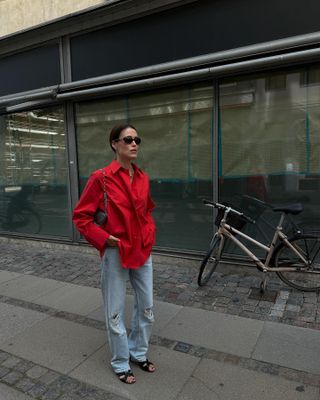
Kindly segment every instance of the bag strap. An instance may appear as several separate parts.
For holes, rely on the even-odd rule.
[[[107,201],[106,184],[106,178],[104,169],[100,169],[101,172],[103,176],[103,190],[104,206],[104,210],[106,214],[107,212]]]

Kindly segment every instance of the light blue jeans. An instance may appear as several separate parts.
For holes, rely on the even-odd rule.
[[[122,372],[130,369],[129,362],[130,357],[137,361],[145,361],[150,339],[152,326],[154,321],[153,310],[153,277],[152,258],[150,256],[144,265],[138,269],[124,269],[121,264],[118,248],[108,247],[104,254],[102,261],[101,278],[101,283],[104,305],[105,318],[109,344],[112,353],[111,366],[116,373]],[[135,293],[135,297],[133,313],[131,324],[131,331],[128,337],[124,319],[125,314],[126,284],[129,279]]]

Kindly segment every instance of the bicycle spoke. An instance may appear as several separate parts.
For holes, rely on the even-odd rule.
[[[309,264],[305,265],[297,254],[291,249],[284,244],[279,249],[275,257],[275,263],[276,267],[295,267],[297,271],[278,271],[277,274],[285,283],[297,289],[307,291],[315,291],[320,290],[320,238],[312,235],[301,235],[290,241],[290,243],[307,261]]]

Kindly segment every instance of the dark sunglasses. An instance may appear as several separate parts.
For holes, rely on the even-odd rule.
[[[124,142],[124,143],[128,144],[132,144],[133,140],[136,144],[136,145],[140,145],[141,141],[141,138],[137,136],[135,137],[129,136],[125,136],[125,137],[114,140],[117,141],[123,140]]]

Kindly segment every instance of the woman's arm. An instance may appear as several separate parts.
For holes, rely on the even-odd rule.
[[[78,230],[85,238],[91,244],[100,251],[104,249],[109,238],[110,234],[101,227],[94,223],[94,215],[98,208],[100,202],[102,190],[97,173],[93,173],[90,177],[73,212],[73,220]]]

